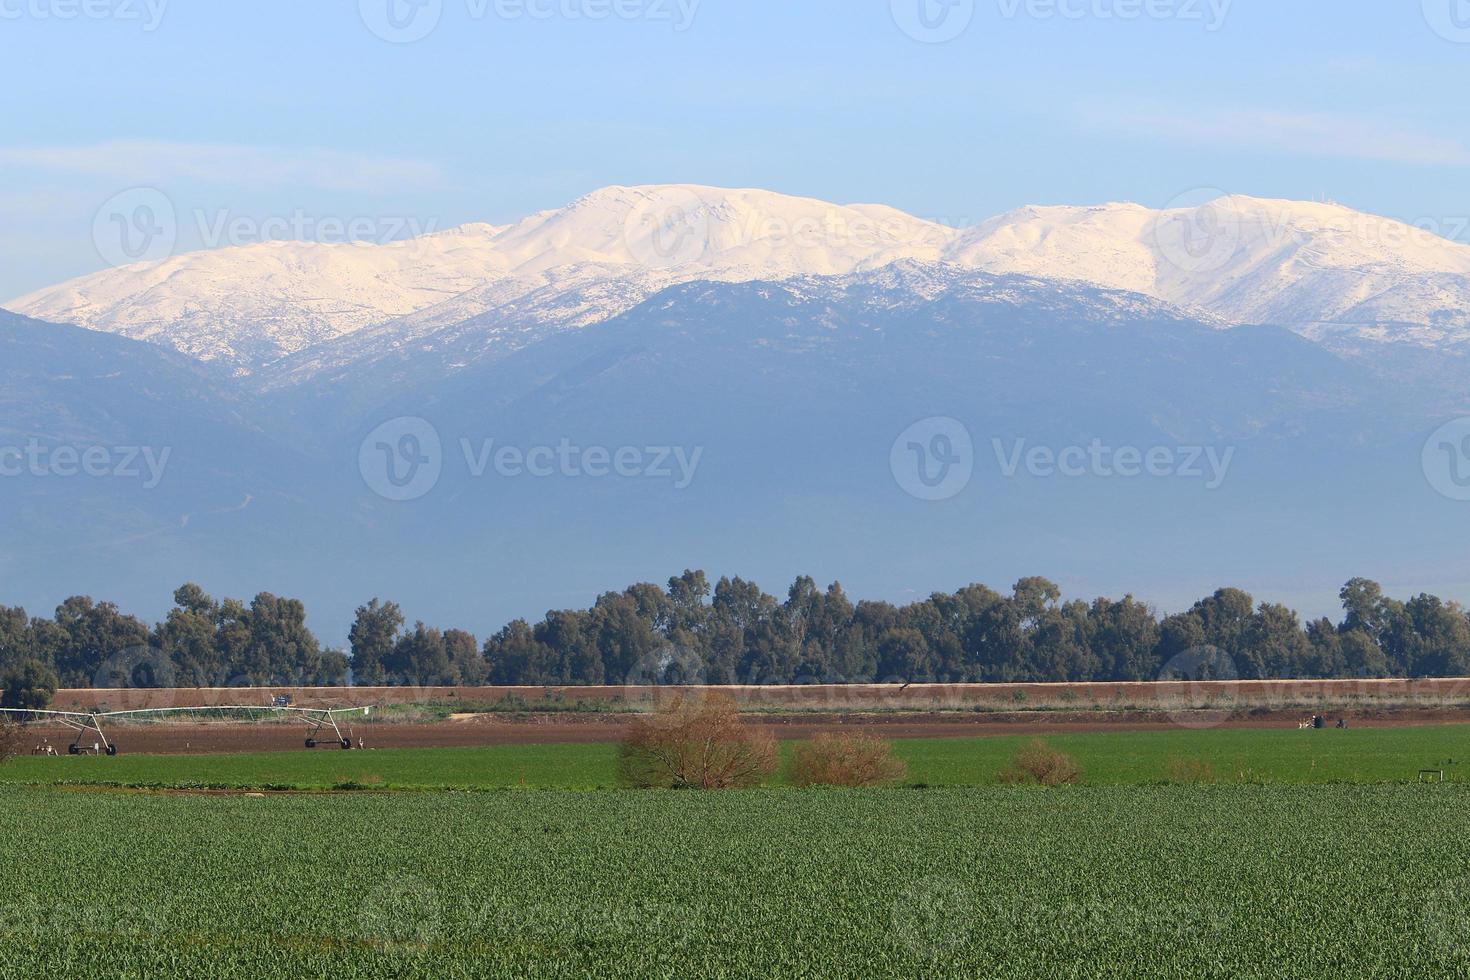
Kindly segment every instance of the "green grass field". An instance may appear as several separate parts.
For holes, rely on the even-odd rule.
[[[1014,788],[848,791],[347,794],[264,797],[101,793],[0,787],[0,976],[114,978],[467,977],[920,977],[1450,977],[1470,972],[1470,844],[1463,832],[1470,787],[1450,786],[1247,786]]]
[[[343,784],[390,789],[482,789],[512,787],[576,789],[610,788],[618,784],[614,745],[553,745],[482,748],[265,753],[217,756],[22,757],[0,768],[0,782],[25,783],[83,782],[141,786],[329,789]],[[1391,729],[1350,729],[1346,731],[1216,730],[1094,734],[1052,737],[1047,742],[1074,756],[1084,768],[1083,782],[1090,785],[1158,784],[1172,780],[1176,761],[1208,763],[1217,783],[1298,784],[1414,782],[1420,769],[1443,769],[1451,782],[1470,778],[1470,725]],[[995,784],[997,773],[1029,738],[1028,737],[897,741],[894,748],[909,764],[908,784],[932,786],[981,786]]]
[[[883,790],[792,790],[778,774],[762,789],[720,793],[616,790],[616,746],[584,745],[196,756],[17,758],[0,769],[0,977],[453,977],[1171,977],[1414,977],[1470,975],[1470,841],[1464,837],[1470,726],[1334,731],[1211,730],[1057,736],[1047,740],[1082,763],[1084,785],[1049,789],[992,785],[1027,737],[895,742],[910,769],[906,787]],[[111,792],[113,786],[418,790],[265,795]],[[1182,762],[1208,764],[1208,784],[1169,785]],[[1418,783],[1422,768],[1445,769],[1447,784]]]

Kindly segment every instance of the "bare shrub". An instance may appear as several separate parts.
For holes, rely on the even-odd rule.
[[[1216,772],[1213,764],[1205,760],[1197,759],[1173,758],[1168,762],[1169,782],[1179,784],[1193,784],[1208,783],[1216,781]]]
[[[621,746],[620,765],[623,779],[632,786],[655,788],[727,789],[755,785],[778,767],[778,755],[775,740],[769,733],[750,730],[741,721],[734,699],[725,694],[708,694],[703,697],[677,695],[664,702],[653,714],[635,718]]]
[[[790,781],[797,786],[817,785],[851,787],[870,787],[891,785],[902,780],[907,774],[907,764],[893,756],[891,743],[884,739],[862,734],[842,734],[822,733],[796,747],[791,768]]]
[[[999,780],[1004,783],[1017,784],[1031,783],[1048,786],[1055,786],[1078,783],[1081,776],[1081,768],[1072,757],[1054,748],[1041,739],[1036,739],[1020,750],[1007,768],[998,773]]]

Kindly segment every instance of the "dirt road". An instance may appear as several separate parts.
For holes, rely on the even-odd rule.
[[[1004,713],[839,713],[761,714],[749,716],[752,723],[772,730],[780,739],[803,739],[819,731],[859,730],[896,739],[1061,734],[1119,731],[1159,731],[1191,726],[1227,728],[1294,728],[1304,715],[1299,711],[1258,711],[1227,718],[1215,713],[1140,711],[1039,711]],[[630,720],[628,714],[549,714],[501,712],[444,721],[355,723],[350,734],[369,748],[406,748],[615,742],[622,737]],[[304,750],[304,726],[277,722],[247,723],[221,721],[189,724],[123,723],[106,725],[107,733],[124,754],[190,754]],[[1366,707],[1344,713],[1353,727],[1389,727],[1430,724],[1470,724],[1470,709],[1378,708]],[[35,725],[31,731],[63,749],[72,736],[59,729]]]

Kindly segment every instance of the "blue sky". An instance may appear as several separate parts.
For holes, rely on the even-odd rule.
[[[687,182],[759,187],[846,202],[877,201],[948,223],[970,223],[1022,204],[1135,200],[1158,207],[1200,186],[1272,197],[1321,197],[1460,234],[1470,209],[1470,0],[788,0],[423,0],[427,8],[399,7],[407,32],[431,31],[408,44],[386,40],[385,0],[0,0],[0,268],[0,300],[104,266],[91,239],[93,217],[108,197],[139,185],[162,189],[182,212],[313,229],[328,218],[418,229],[512,219],[611,183]],[[957,34],[943,44],[917,39],[921,1],[937,35]],[[192,219],[181,221],[180,248],[204,245]]]

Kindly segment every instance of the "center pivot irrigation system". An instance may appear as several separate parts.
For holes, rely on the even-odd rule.
[[[66,752],[71,755],[104,754],[112,757],[118,754],[118,744],[107,737],[102,725],[103,721],[139,720],[151,716],[236,712],[246,712],[253,720],[258,712],[283,717],[297,716],[306,726],[305,747],[311,750],[321,745],[337,744],[345,750],[354,748],[351,729],[345,720],[349,716],[369,716],[372,707],[316,708],[275,705],[212,705],[206,706],[141,709],[114,711],[75,712],[32,709],[0,709],[0,715],[18,719],[23,725],[34,722],[57,724],[76,733]]]

